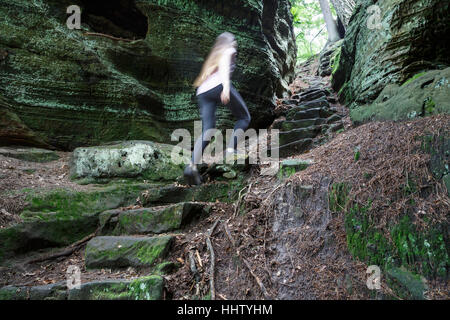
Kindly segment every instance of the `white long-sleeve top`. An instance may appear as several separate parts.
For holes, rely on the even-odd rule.
[[[207,77],[197,89],[197,95],[201,94],[210,90],[221,84],[223,85],[224,90],[228,90],[230,87],[230,79],[231,75],[235,68],[234,56],[237,52],[235,48],[230,48],[225,50],[219,62],[218,70]]]

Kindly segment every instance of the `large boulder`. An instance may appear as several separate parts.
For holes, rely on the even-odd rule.
[[[368,0],[359,1],[347,28],[345,39],[339,56],[336,60],[332,80],[334,89],[340,93],[340,98],[352,107],[369,104],[378,98],[383,89],[390,84],[402,84],[419,73],[434,69],[443,69],[450,65],[450,59],[448,53],[450,49],[450,42],[446,40],[450,29],[450,5],[448,1],[430,0],[388,0],[384,1]],[[379,8],[380,20],[376,22],[376,11],[368,10],[373,4]]]
[[[184,167],[184,163],[182,158],[174,155],[172,160],[172,146],[164,144],[160,144],[148,141],[128,141],[115,144],[92,147],[82,147],[75,149],[72,154],[70,166],[71,179],[82,179],[107,181],[116,178],[138,178],[156,181],[172,181],[182,176]]]
[[[254,127],[267,127],[273,119],[272,112],[277,96],[283,95],[293,77],[296,49],[289,0],[233,0],[227,1],[207,0],[187,1],[163,0],[127,0],[121,1],[49,0],[25,1],[0,0],[0,14],[3,18],[0,28],[0,109],[8,111],[8,117],[17,125],[8,130],[0,130],[1,144],[29,144],[46,147],[50,145],[63,149],[73,149],[78,146],[97,145],[107,141],[141,139],[170,143],[170,133],[177,128],[186,128],[193,132],[193,122],[200,118],[192,84],[217,35],[227,30],[236,35],[239,47],[237,66],[233,81],[249,107]],[[79,5],[82,10],[82,30],[70,30],[66,25],[67,18],[66,9],[72,5]],[[218,128],[232,127],[233,115],[224,107],[218,111]]]

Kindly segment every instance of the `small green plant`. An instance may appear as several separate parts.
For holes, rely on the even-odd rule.
[[[336,212],[341,212],[345,210],[348,200],[348,196],[350,189],[350,187],[345,183],[334,183],[331,188],[329,195],[329,207],[331,211]]]
[[[406,85],[411,82],[420,77],[424,75],[427,72],[422,72],[420,73],[419,73],[415,75],[406,81],[404,82],[402,86]]]
[[[424,102],[423,109],[423,116],[428,115],[432,115],[436,106],[436,105],[432,98],[431,97],[427,97]]]
[[[360,149],[361,148],[357,147],[354,150],[354,161],[357,162],[360,158]]]
[[[367,180],[371,179],[373,176],[373,174],[366,172],[364,173],[363,174],[363,178]]]

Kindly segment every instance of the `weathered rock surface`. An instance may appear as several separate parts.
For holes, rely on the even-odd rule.
[[[289,0],[202,1],[152,0],[90,2],[82,0],[50,0],[24,1],[0,0],[0,14],[3,18],[0,29],[0,109],[7,111],[10,119],[17,119],[14,131],[0,129],[1,144],[48,145],[70,150],[78,146],[97,145],[107,141],[142,139],[168,143],[174,128],[193,129],[193,121],[199,118],[192,82],[199,72],[204,59],[218,34],[228,30],[236,35],[239,47],[239,55],[234,80],[249,107],[254,127],[264,127],[270,124],[276,96],[282,96],[292,78],[295,61],[295,46]],[[82,7],[82,30],[68,30],[66,8],[75,4]],[[218,128],[232,127],[232,116],[227,108],[220,108],[218,114]],[[84,32],[96,32],[133,41],[115,40],[107,37],[87,35]]]
[[[176,230],[183,226],[195,217],[207,212],[206,203],[185,202],[163,207],[134,209],[135,210],[114,210],[106,211],[100,214],[101,233],[105,235],[123,235],[121,234],[131,235],[155,233],[156,234]]]
[[[350,114],[353,122],[359,124],[369,121],[376,120],[393,120],[412,119],[417,117],[443,113],[450,113],[450,67],[443,70],[432,70],[413,78],[402,85],[394,84],[390,84],[386,86],[375,100],[371,104],[356,106],[351,110]]]
[[[163,298],[164,279],[160,276],[154,275],[151,276],[140,278],[131,281],[125,280],[112,280],[96,281],[82,284],[80,289],[69,289],[68,300],[159,300]]]
[[[333,88],[340,93],[341,100],[352,104],[351,107],[358,105],[366,105],[378,98],[382,90],[389,84],[401,84],[421,72],[433,69],[442,69],[450,65],[450,59],[448,53],[450,49],[450,42],[446,40],[450,30],[450,5],[448,1],[430,0],[390,0],[384,1],[366,0],[359,2],[350,21],[340,55],[338,64],[332,78]],[[376,5],[380,8],[381,16],[379,28],[376,21],[369,20],[373,14],[366,10],[372,5]]]
[[[59,157],[57,153],[53,151],[44,149],[28,147],[2,147],[0,150],[0,155],[6,156],[31,162],[48,162],[53,161],[59,159]]]
[[[165,257],[173,240],[173,236],[141,237],[122,236],[118,237],[110,236],[96,237],[89,241],[86,247],[85,256],[85,262],[86,268],[112,268],[135,267],[149,267],[153,265],[160,259]]]
[[[311,159],[286,159],[281,162],[280,167],[278,174],[278,178],[283,178],[288,177],[297,172],[304,170],[314,163],[315,162]]]
[[[43,221],[39,220],[23,222],[7,228],[0,229],[0,263],[13,256],[44,248],[67,246],[79,240],[95,231],[98,225],[98,215],[94,214],[85,214],[78,217],[72,217],[65,219],[61,219],[55,218],[50,215],[46,216],[47,220]]]
[[[127,141],[122,143],[92,147],[81,147],[74,150],[71,160],[70,169],[72,179],[86,179],[107,181],[113,178],[137,178],[156,181],[160,180],[173,181],[182,176],[184,167],[181,157],[177,157],[173,161],[171,154],[172,146],[164,144],[160,144],[149,141]]]
[[[4,229],[0,229],[0,263],[14,255],[44,248],[66,246],[81,239],[95,231],[99,225],[99,213],[103,211],[134,204],[142,192],[153,186],[149,184],[126,184],[124,185],[111,185],[93,188],[85,191],[77,191],[62,189],[38,192],[31,192],[25,197],[28,203],[21,215],[23,222]]]
[[[321,85],[316,86],[312,86],[300,93],[292,95],[289,100],[285,100],[282,104],[288,104],[287,110],[283,112],[284,116],[282,120],[274,122],[273,128],[280,130],[279,135],[279,155],[282,157],[290,156],[294,154],[303,152],[312,146],[316,137],[320,134],[330,130],[335,131],[342,126],[341,117],[335,113],[336,109],[332,109],[331,102],[334,98],[328,88]],[[328,61],[330,56],[327,56]]]
[[[133,280],[111,280],[95,281],[81,284],[79,288],[68,289],[66,282],[60,282],[55,284],[31,287],[23,287],[7,286],[0,289],[0,300],[159,300],[163,298],[164,279],[160,276],[156,275],[140,278]]]

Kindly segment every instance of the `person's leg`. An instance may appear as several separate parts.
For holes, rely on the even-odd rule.
[[[192,163],[195,165],[201,163],[202,155],[204,150],[209,143],[211,139],[214,135],[214,130],[209,130],[215,128],[216,122],[217,95],[218,90],[215,88],[203,94],[198,96],[198,102],[200,110],[202,121],[202,136],[197,139],[194,146],[194,150],[192,156]]]
[[[230,92],[230,101],[227,106],[229,107],[233,115],[237,120],[236,120],[234,128],[232,137],[226,151],[237,151],[238,138],[236,132],[238,129],[242,129],[244,131],[247,129],[251,120],[251,117],[247,107],[243,99],[236,89],[231,85]]]

